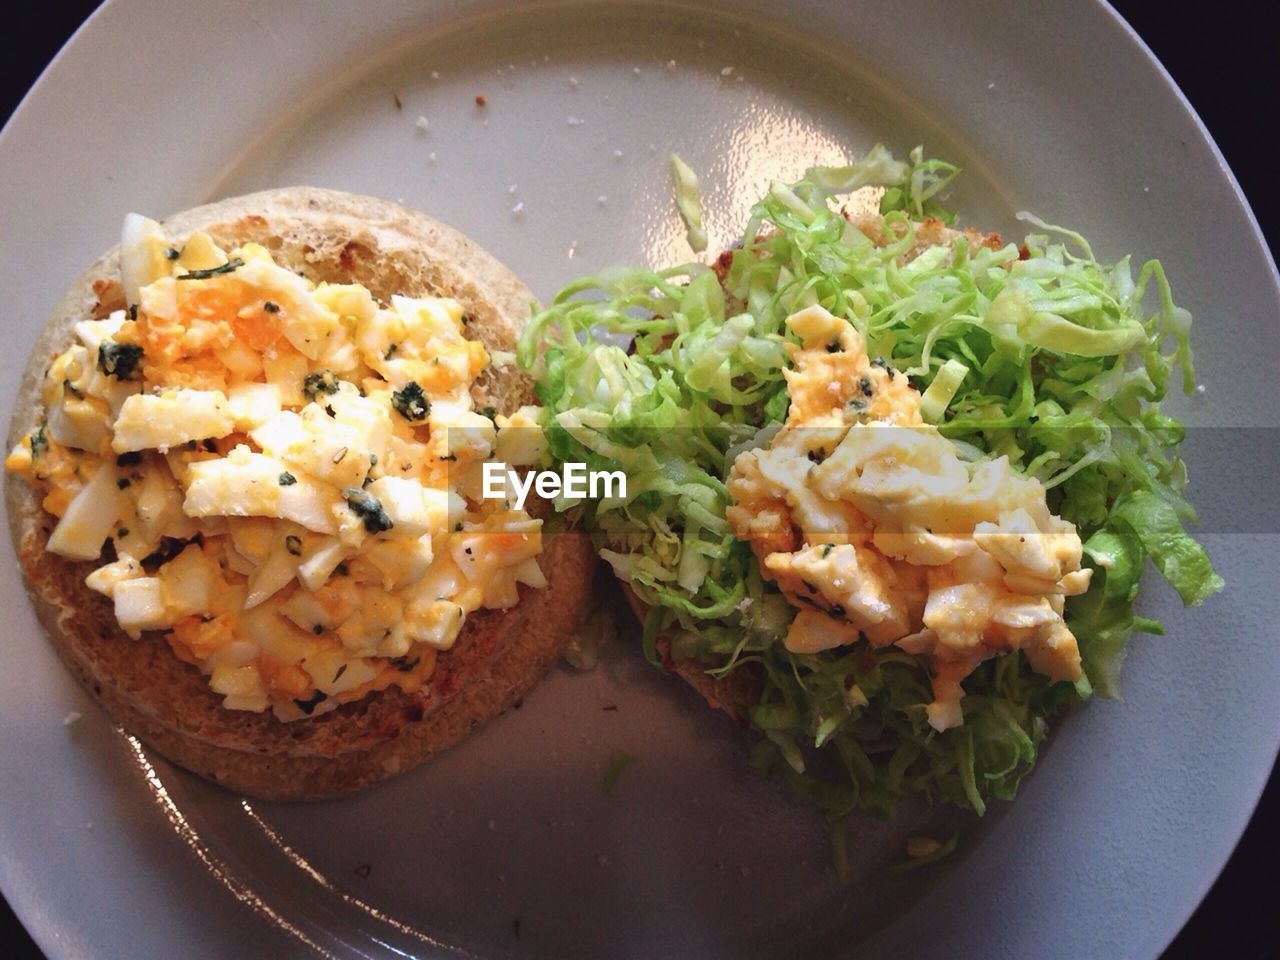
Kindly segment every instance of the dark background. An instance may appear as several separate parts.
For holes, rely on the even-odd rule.
[[[1271,3],[1228,2],[1191,5],[1119,0],[1114,4],[1171,73],[1216,140],[1251,203],[1274,255],[1280,235],[1280,221],[1274,188],[1280,115],[1275,106],[1280,93],[1279,8]],[[1166,953],[1166,960],[1219,956],[1239,960],[1280,957],[1280,880],[1276,823],[1280,801],[1274,772],[1253,821],[1211,892]],[[96,4],[73,1],[26,9],[26,28],[6,23],[5,59],[9,77],[0,84],[0,118],[6,121],[42,70]],[[0,954],[21,959],[42,957],[6,904],[0,901]],[[1046,16],[1052,16],[1053,3],[1044,3]]]

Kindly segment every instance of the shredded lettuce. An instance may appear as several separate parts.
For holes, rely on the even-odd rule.
[[[1094,692],[1114,696],[1125,645],[1133,631],[1160,632],[1159,624],[1133,614],[1140,575],[1149,557],[1187,603],[1199,603],[1222,586],[1203,550],[1183,529],[1196,515],[1183,496],[1186,472],[1178,451],[1184,428],[1158,410],[1176,368],[1189,391],[1194,384],[1188,313],[1175,306],[1159,261],[1100,263],[1081,236],[1028,217],[1034,231],[1020,245],[944,229],[956,218],[940,204],[958,168],[915,151],[902,163],[880,146],[846,167],[815,169],[797,183],[774,182],[755,207],[723,277],[696,263],[664,269],[614,268],[570,284],[531,320],[519,345],[518,360],[535,373],[540,400],[551,412],[547,436],[554,458],[628,473],[627,500],[576,505],[613,569],[651,608],[641,640],[648,658],[658,664],[657,637],[670,637],[674,659],[697,659],[716,677],[748,670],[759,696],[736,707],[762,735],[751,758],[758,769],[784,778],[840,824],[855,810],[890,815],[904,794],[922,794],[982,812],[990,800],[1011,798],[1034,761],[1051,716]],[[864,641],[816,655],[791,654],[782,642],[794,610],[762,575],[749,547],[734,538],[725,519],[727,470],[738,452],[767,442],[787,414],[785,317],[815,302],[849,321],[864,337],[872,354],[906,373],[925,396],[928,417],[970,457],[1001,456],[1046,484],[1052,509],[1079,526],[1095,576],[1088,594],[1070,600],[1067,617],[1081,647],[1086,676],[1076,683],[1050,683],[1015,653],[987,660],[964,681],[964,724],[939,734],[927,722],[931,677],[922,660],[893,647],[872,650]],[[839,212],[831,191],[883,187],[880,221],[856,226]]]
[[[621,749],[613,749],[610,754],[607,764],[602,775],[601,782],[602,790],[607,793],[612,791],[625,768],[638,759],[635,755]]]
[[[860,159],[840,167],[813,167],[808,172],[808,179],[819,188],[834,194],[850,193],[867,186],[898,186],[907,183],[916,171],[913,165],[895,159],[885,145],[877,143]]]
[[[920,411],[922,418],[928,423],[936,423],[942,419],[947,407],[969,371],[968,367],[958,359],[952,358],[947,360],[937,372],[921,396]]]
[[[687,240],[694,253],[702,253],[707,248],[707,238],[703,223],[702,207],[698,179],[693,170],[676,154],[671,154],[672,170],[676,185],[677,206],[686,226]]]
[[[1166,501],[1147,491],[1137,490],[1121,496],[1112,508],[1115,525],[1125,525],[1186,605],[1198,605],[1224,586],[1222,578],[1215,573],[1203,547],[1185,532],[1174,508]]]

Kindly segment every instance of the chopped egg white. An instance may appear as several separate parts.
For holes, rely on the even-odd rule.
[[[192,441],[226,436],[235,428],[226,396],[220,391],[180,389],[167,390],[160,394],[136,394],[126,399],[113,426],[112,448],[117,454],[154,448],[162,451]]]

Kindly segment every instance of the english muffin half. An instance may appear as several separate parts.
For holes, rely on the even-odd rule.
[[[10,430],[6,501],[12,532],[36,611],[65,663],[114,719],[170,760],[234,790],[279,801],[349,794],[414,766],[514,704],[560,655],[584,609],[596,560],[587,537],[573,530],[543,531],[538,515],[472,499],[479,462],[516,449],[528,466],[538,455],[531,382],[507,357],[528,316],[531,294],[516,276],[458,231],[392,202],[316,188],[291,187],[230,199],[177,214],[159,225],[135,217],[126,226],[125,246],[107,252],[72,286],[41,334],[20,385]]]

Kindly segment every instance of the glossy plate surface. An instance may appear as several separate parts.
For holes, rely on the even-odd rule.
[[[1138,639],[1127,664],[1124,702],[1095,702],[1063,723],[1015,805],[997,805],[984,821],[919,810],[896,824],[859,824],[851,886],[834,882],[822,819],[747,769],[745,739],[622,644],[588,675],[560,667],[516,710],[416,772],[350,801],[304,806],[249,804],[174,770],[113,730],[58,664],[31,616],[10,551],[0,573],[0,598],[8,620],[0,659],[0,887],[51,957],[186,956],[596,956],[1155,957],[1207,890],[1247,820],[1277,751],[1279,669],[1271,486],[1222,488],[1230,475],[1264,476],[1276,453],[1232,442],[1233,465],[1192,444],[1193,494],[1205,513],[1204,537],[1229,589],[1203,608],[1186,612],[1153,580],[1143,612],[1167,619],[1169,637]],[[674,209],[666,155],[677,150],[702,176],[712,250],[731,242],[766,183],[885,141],[901,154],[919,142],[966,168],[952,201],[969,223],[1017,235],[1013,212],[1025,208],[1084,231],[1101,255],[1161,256],[1183,304],[1193,310],[1204,395],[1172,406],[1196,425],[1275,427],[1280,307],[1274,267],[1220,157],[1159,66],[1107,8],[1083,2],[1054,8],[979,2],[631,4],[388,1],[362,4],[224,2],[186,7],[179,17],[161,0],[114,0],[81,29],[0,137],[0,290],[8,317],[0,372],[7,409],[29,344],[65,286],[114,238],[126,210],[158,215],[252,189],[304,182],[400,199],[460,228],[517,270],[544,299],[574,275],[620,261],[668,263],[689,257]],[[963,829],[960,852],[936,869],[886,876],[912,831],[946,832]],[[607,795],[600,777],[614,748],[638,756]]]

